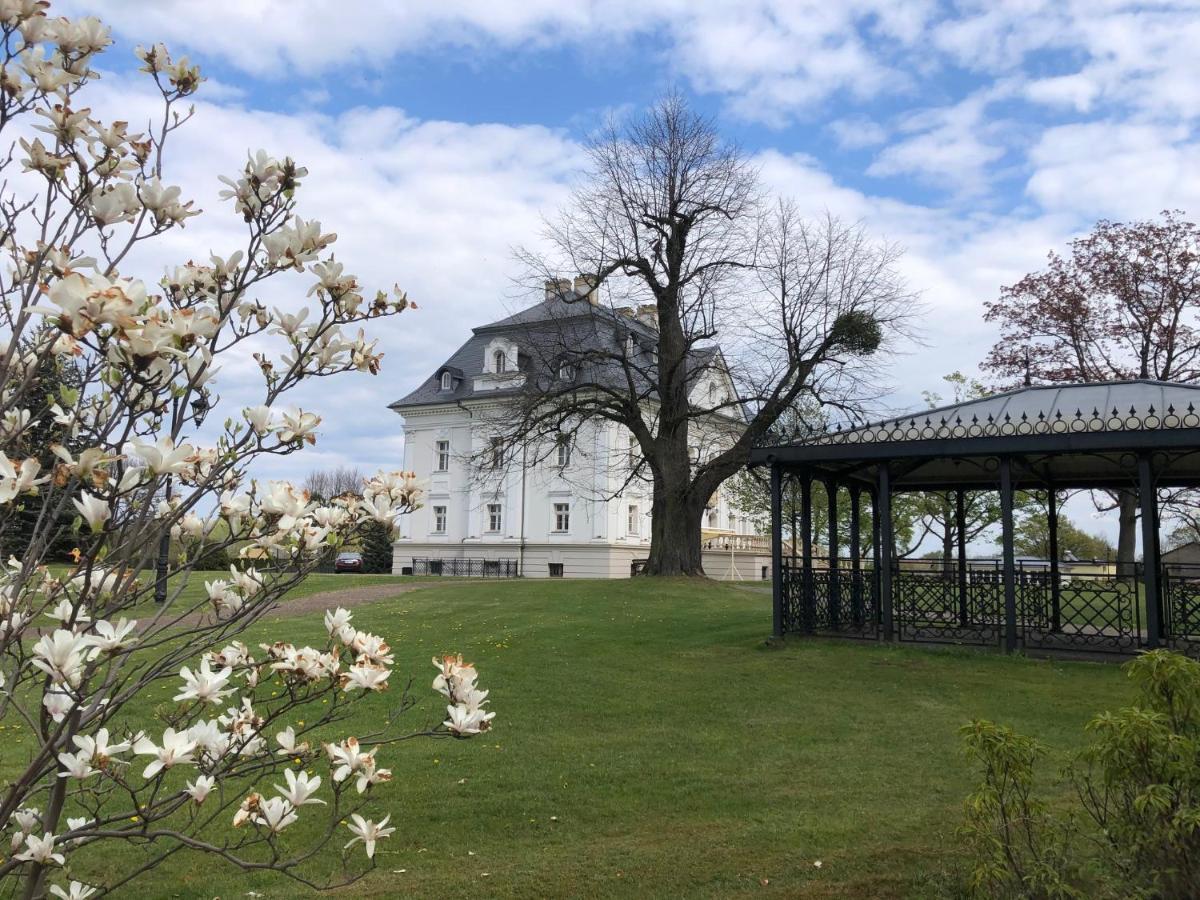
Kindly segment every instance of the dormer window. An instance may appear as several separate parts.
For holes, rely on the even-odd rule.
[[[443,391],[450,391],[453,386],[451,373],[447,371],[442,373],[441,377],[440,388]]]
[[[503,350],[498,349],[493,352],[492,358],[493,364],[492,368],[494,373],[501,374],[505,372],[507,367],[507,356]]]
[[[630,334],[625,337],[624,350],[626,357],[632,357],[635,352],[635,341],[633,335]]]
[[[568,363],[564,363],[559,366],[558,374],[559,380],[566,382],[570,382],[574,381],[576,372],[574,366]]]

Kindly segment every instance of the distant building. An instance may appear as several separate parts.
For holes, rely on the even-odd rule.
[[[1190,541],[1177,547],[1161,552],[1160,557],[1163,565],[1167,572],[1173,575],[1194,578],[1200,578],[1200,542]]]
[[[651,531],[651,483],[629,476],[639,460],[639,447],[624,427],[601,418],[588,421],[552,445],[511,450],[509,460],[491,452],[495,429],[536,367],[545,366],[545,348],[533,347],[539,323],[569,324],[573,318],[589,321],[579,340],[655,341],[656,328],[653,307],[611,311],[574,298],[588,285],[582,280],[548,283],[545,300],[512,316],[474,328],[471,337],[411,393],[389,406],[403,417],[405,438],[404,465],[427,483],[423,508],[404,518],[394,554],[394,571],[427,574],[522,574],[529,577],[628,577],[648,555]],[[752,517],[733,508],[719,490],[704,515],[705,569],[710,576],[761,579],[769,576],[770,549]],[[694,454],[710,453],[726,434],[745,426],[740,415],[728,414],[700,429],[692,441]],[[703,373],[691,390],[704,394],[733,389],[714,349],[706,351]],[[573,377],[564,370],[555,377]]]

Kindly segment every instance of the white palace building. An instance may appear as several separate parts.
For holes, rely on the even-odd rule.
[[[587,318],[591,337],[607,331],[611,340],[652,342],[657,329],[652,307],[611,310],[575,298],[589,293],[587,278],[547,282],[545,300],[512,316],[473,329],[473,335],[414,391],[389,406],[404,418],[404,468],[415,472],[427,488],[423,507],[402,519],[400,538],[395,542],[393,570],[398,574],[522,575],[526,577],[627,578],[647,558],[650,544],[651,489],[648,480],[629,476],[639,461],[637,444],[624,426],[599,418],[584,423],[570,437],[540,451],[509,450],[513,458],[485,463],[496,430],[488,423],[499,421],[536,366],[546,365],[544,348],[531,347],[541,323]],[[769,577],[769,543],[756,520],[731,507],[720,491],[705,512],[703,565],[710,577],[758,580]],[[742,421],[726,415],[708,435],[698,435],[692,452],[699,454]],[[728,380],[719,366],[708,366],[692,391],[725,391]]]

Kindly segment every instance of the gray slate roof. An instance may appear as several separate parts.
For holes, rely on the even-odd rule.
[[[987,437],[1000,434],[1109,430],[1138,430],[1165,427],[1196,427],[1200,422],[1200,385],[1143,379],[1062,385],[1035,385],[985,397],[902,415],[862,426],[808,437],[810,443],[867,443],[889,440],[932,439],[946,437]]]
[[[398,412],[414,407],[460,402],[476,396],[500,397],[514,395],[524,388],[501,389],[475,392],[473,378],[485,370],[484,350],[498,336],[503,336],[516,344],[524,360],[533,366],[544,366],[560,347],[570,346],[573,353],[585,352],[589,349],[614,349],[615,335],[631,333],[648,343],[656,340],[656,331],[646,323],[602,306],[592,306],[585,300],[565,301],[555,297],[543,301],[502,319],[474,328],[472,336],[412,392],[388,406]],[[698,371],[718,357],[719,350],[713,346],[693,351],[693,369]],[[613,378],[615,383],[624,383],[624,373],[610,364],[608,373],[593,371],[587,375],[588,379]],[[440,388],[441,374],[448,369],[456,375],[453,390],[445,391]]]

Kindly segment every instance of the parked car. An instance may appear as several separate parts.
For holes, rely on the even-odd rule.
[[[363,558],[361,553],[355,552],[341,552],[336,558],[334,564],[334,572],[363,572]]]

